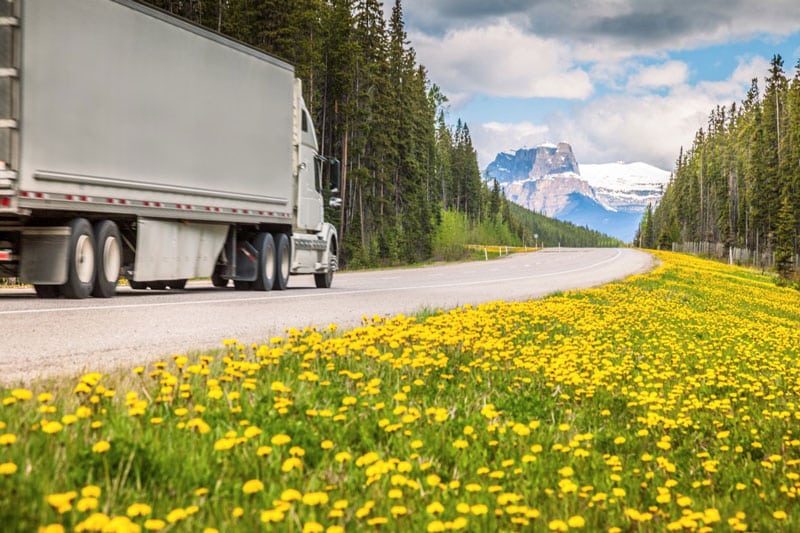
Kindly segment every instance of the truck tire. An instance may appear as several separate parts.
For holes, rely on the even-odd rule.
[[[61,292],[66,298],[75,299],[82,299],[91,295],[94,285],[96,272],[95,263],[95,255],[94,234],[91,224],[85,218],[75,218],[70,221],[69,226],[71,230],[68,258],[68,273],[67,282],[61,286]]]
[[[257,277],[253,285],[254,289],[260,291],[268,291],[272,289],[275,280],[276,264],[275,242],[273,236],[269,233],[265,232],[257,235],[253,244],[258,253],[258,270]]]
[[[327,271],[323,273],[314,274],[315,286],[318,288],[330,288],[332,285],[332,281],[335,269],[337,266],[337,254],[336,256],[337,249],[335,240],[332,239],[328,246],[329,246],[328,254],[329,260]]]
[[[275,244],[275,273],[273,289],[278,290],[284,290],[287,288],[290,274],[290,262],[291,258],[290,243],[286,234],[279,233],[274,236]]]
[[[122,260],[121,239],[117,225],[112,221],[104,220],[97,223],[94,228],[96,274],[94,286],[92,293],[95,297],[109,298],[115,295]]]
[[[222,277],[221,273],[215,271],[211,276],[211,281],[213,286],[218,288],[222,288],[227,287],[229,283],[228,279]]]

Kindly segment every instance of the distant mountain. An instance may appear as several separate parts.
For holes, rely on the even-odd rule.
[[[531,149],[521,149],[511,153],[500,153],[486,168],[483,175],[486,181],[498,180],[507,198],[528,209],[560,220],[564,220],[602,232],[627,242],[631,242],[648,203],[657,204],[670,178],[670,173],[645,163],[619,163],[584,165],[580,167],[569,143],[543,144]]]

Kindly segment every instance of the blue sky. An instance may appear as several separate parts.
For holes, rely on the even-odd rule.
[[[447,121],[466,120],[483,169],[497,153],[547,142],[569,141],[580,163],[643,161],[671,171],[681,146],[689,146],[698,128],[704,126],[713,107],[742,100],[754,76],[762,88],[772,54],[781,54],[788,78],[794,75],[800,54],[800,0],[402,0],[407,35],[420,63],[426,66],[430,78],[449,98]],[[385,0],[387,11],[395,2]]]

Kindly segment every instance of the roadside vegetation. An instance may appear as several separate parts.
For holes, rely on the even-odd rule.
[[[8,531],[84,531],[252,531],[267,527],[285,531],[496,531],[500,530],[673,531],[729,530],[790,531],[799,530],[800,446],[800,292],[778,287],[766,276],[734,266],[658,251],[661,264],[655,271],[596,289],[566,293],[527,303],[491,303],[444,312],[431,309],[418,317],[364,317],[364,326],[348,331],[307,329],[252,345],[226,339],[220,352],[189,358],[179,355],[116,377],[90,373],[69,382],[0,389],[0,521]]]
[[[596,231],[534,213],[507,200],[499,197],[498,202],[503,205],[502,214],[480,222],[471,221],[466,214],[455,211],[443,211],[440,222],[437,226],[433,242],[433,258],[437,260],[454,261],[472,257],[483,258],[482,250],[477,254],[470,247],[474,245],[489,247],[497,254],[497,247],[513,247],[532,248],[564,246],[571,247],[590,246],[594,247],[613,246],[623,246],[622,242]]]

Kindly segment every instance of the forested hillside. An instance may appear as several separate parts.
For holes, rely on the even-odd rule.
[[[773,257],[777,270],[788,275],[794,269],[793,260],[800,251],[800,88],[800,61],[796,64],[794,76],[790,80],[784,71],[782,57],[774,56],[762,92],[756,78],[742,103],[714,109],[709,116],[707,128],[698,130],[690,150],[680,152],[674,177],[667,188],[659,206],[646,214],[640,227],[640,243],[646,247],[670,248],[671,243],[699,242],[722,243],[727,247],[744,248],[759,256],[763,254]]]
[[[405,34],[401,2],[396,0],[387,22],[379,0],[147,0],[150,4],[232,37],[292,63],[303,82],[305,101],[314,119],[322,153],[342,159],[342,207],[329,210],[327,217],[337,226],[342,245],[341,264],[368,265],[421,261],[432,257],[435,231],[443,210],[459,211],[473,224],[490,221],[511,225],[509,210],[501,196],[483,185],[468,126],[459,120],[454,126],[446,123],[444,109],[447,100],[418,62]],[[601,244],[595,233],[565,226],[563,245]],[[518,219],[513,232],[520,240],[536,232]]]

